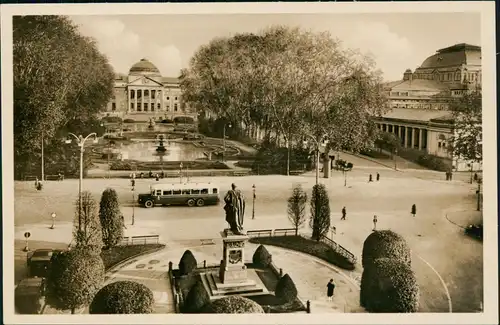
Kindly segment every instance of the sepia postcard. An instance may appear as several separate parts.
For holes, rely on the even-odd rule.
[[[206,3],[38,4],[1,6],[3,285],[3,316],[7,324],[498,324],[498,268],[496,52],[494,2],[375,2],[371,3]]]

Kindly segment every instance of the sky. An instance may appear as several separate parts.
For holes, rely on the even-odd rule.
[[[332,36],[342,41],[344,48],[358,49],[363,53],[372,55],[383,74],[385,81],[399,80],[407,68],[414,69],[439,49],[459,43],[467,43],[481,46],[480,14],[476,13],[418,13],[328,14],[248,14],[148,15],[70,16],[83,35],[93,37],[97,42],[100,51],[106,55],[116,72],[126,74],[132,65],[144,57],[156,65],[163,76],[177,77],[181,68],[188,67],[190,59],[200,46],[207,43],[215,37],[228,36],[245,32],[258,32],[273,25],[285,25],[320,32],[328,31]]]

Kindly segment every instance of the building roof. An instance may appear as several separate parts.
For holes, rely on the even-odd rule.
[[[157,76],[161,76],[160,72],[156,66],[148,60],[144,58],[132,66],[129,71],[129,75],[142,75]]]
[[[180,78],[170,77],[162,77],[161,80],[162,83],[171,83],[178,84],[180,82],[179,79]]]
[[[445,67],[454,66],[460,66],[463,64],[467,64],[478,59],[478,53],[480,58],[481,47],[462,43],[438,50],[437,53],[431,56],[424,60],[419,69],[424,69]]]
[[[396,83],[390,88],[395,91],[400,90],[409,90],[440,91],[448,89],[448,86],[444,83],[438,82],[433,80],[421,79],[415,79],[403,81]]]
[[[451,115],[451,111],[417,109],[403,108],[393,108],[392,110],[382,116],[384,118],[396,119],[403,120],[407,120],[424,122],[428,122],[432,120],[447,120]]]

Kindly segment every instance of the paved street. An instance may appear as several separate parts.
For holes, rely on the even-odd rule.
[[[333,223],[338,229],[334,239],[360,258],[363,241],[371,232],[373,215],[378,215],[378,229],[392,229],[404,236],[412,248],[417,275],[425,284],[420,288],[430,296],[437,290],[435,301],[426,301],[427,308],[442,311],[449,311],[449,294],[453,311],[477,311],[482,297],[482,244],[463,235],[463,229],[450,222],[446,217],[449,212],[453,217],[458,210],[463,215],[475,215],[476,186],[460,180],[449,181],[439,180],[440,174],[426,171],[395,171],[362,158],[352,157],[356,169],[347,174],[348,182],[345,188],[342,173],[332,172],[331,179],[319,179],[328,187]],[[135,206],[136,226],[130,226],[132,211],[132,195],[128,179],[89,179],[84,181],[83,188],[91,191],[97,201],[105,187],[114,187],[118,192],[127,225],[126,235],[160,234],[161,241],[171,247],[173,242],[186,247],[199,245],[199,239],[209,238],[220,239],[219,231],[225,226],[222,205],[198,208],[178,207],[158,207],[150,209]],[[66,180],[62,182],[46,182],[42,192],[35,191],[32,182],[15,182],[15,213],[16,239],[21,239],[25,230],[31,231],[33,240],[46,240],[51,237],[56,242],[68,243],[71,239],[72,219],[74,215],[74,204],[78,191],[78,180]],[[301,176],[263,176],[204,178],[195,178],[192,182],[211,182],[218,185],[224,193],[234,181],[247,197],[245,229],[256,229],[289,228],[290,224],[286,216],[286,202],[294,183],[301,183],[309,195],[315,180],[314,172]],[[146,192],[154,180],[137,180],[136,193]],[[252,219],[252,184],[256,185],[255,219]],[[49,230],[51,212],[57,212],[56,230]],[[368,175],[378,173],[382,176],[379,182],[368,183]],[[340,211],[344,205],[347,210],[347,221],[340,221]],[[414,219],[410,214],[411,204],[417,205],[417,215]],[[220,259],[218,251],[212,258]],[[175,260],[180,259],[181,252]]]

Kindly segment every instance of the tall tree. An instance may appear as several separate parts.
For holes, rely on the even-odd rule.
[[[109,187],[108,189],[104,190],[101,197],[99,212],[99,216],[102,232],[102,239],[106,248],[114,247],[119,243],[123,236],[124,232],[124,223],[123,216],[121,212],[118,200],[118,196],[115,190]]]
[[[313,189],[310,202],[310,211],[311,213],[310,226],[312,229],[312,239],[319,241],[323,235],[324,236],[328,233],[330,226],[330,210],[328,193],[324,184],[317,184],[313,186]]]
[[[99,254],[103,246],[101,226],[97,209],[97,204],[89,191],[83,191],[75,204],[76,209],[75,214],[74,223],[73,238],[77,248],[85,249]]]
[[[14,127],[14,158],[17,165],[24,165],[31,159],[39,162],[42,140],[48,148],[55,139],[54,147],[58,145],[57,135],[60,128],[67,124],[75,125],[93,118],[111,100],[114,75],[106,57],[99,52],[94,41],[89,38],[81,36],[76,26],[65,16],[14,16],[13,21]]]
[[[293,187],[293,191],[291,196],[288,200],[288,204],[287,209],[289,219],[295,229],[295,234],[298,235],[298,230],[301,225],[305,222],[305,218],[306,214],[305,211],[306,209],[307,195],[302,188],[303,187],[299,184]]]
[[[464,94],[463,96],[456,99],[449,105],[452,112],[454,125],[454,134],[450,139],[449,146],[453,155],[462,159],[474,162],[482,162],[482,91],[479,89]]]
[[[47,303],[57,309],[62,310],[70,310],[73,315],[76,309],[80,308],[89,304],[100,288],[104,280],[104,263],[100,256],[87,250],[76,249],[53,255],[51,260],[50,267],[46,283],[46,295]]]

